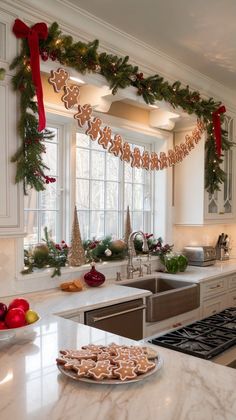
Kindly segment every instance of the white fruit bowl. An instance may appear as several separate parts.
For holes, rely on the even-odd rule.
[[[39,319],[33,323],[20,327],[16,328],[12,328],[1,330],[0,331],[0,341],[2,340],[6,340],[11,338],[17,334],[22,332],[24,333],[29,331],[37,324],[38,324],[41,319],[39,316]]]

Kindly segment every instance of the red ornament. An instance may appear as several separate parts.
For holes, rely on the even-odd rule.
[[[103,284],[105,280],[105,276],[101,273],[96,270],[95,268],[95,264],[92,264],[92,267],[90,271],[84,275],[84,279],[87,284],[92,287],[96,287],[101,285]]]
[[[16,298],[9,304],[8,311],[11,309],[15,308],[19,308],[25,312],[28,311],[30,306],[28,301],[26,299],[20,298]]]
[[[50,54],[50,57],[52,61],[55,61],[57,58],[57,52],[56,51],[52,51]]]
[[[47,51],[46,50],[42,50],[40,54],[41,55],[41,59],[44,61],[47,61],[49,57],[49,55]]]
[[[8,310],[7,314],[5,318],[5,322],[8,328],[18,328],[23,326],[26,325],[25,314],[25,312],[20,308],[15,308]]]
[[[4,320],[5,316],[7,312],[7,306],[3,303],[1,301],[0,306],[0,320]]]

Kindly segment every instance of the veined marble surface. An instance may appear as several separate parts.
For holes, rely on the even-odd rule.
[[[236,400],[235,396],[236,382],[236,371],[204,360],[155,346],[164,360],[164,365],[161,370],[140,382],[120,385],[109,385],[91,384],[73,380],[66,377],[58,371],[55,361],[60,349],[77,348],[87,343],[106,344],[113,342],[120,344],[135,344],[130,340],[54,316],[46,316],[27,333],[19,332],[17,337],[0,342],[0,420],[83,420],[192,420],[236,420]]]

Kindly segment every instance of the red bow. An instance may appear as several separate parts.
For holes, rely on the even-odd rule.
[[[222,105],[212,114],[213,122],[213,126],[214,130],[215,138],[217,153],[220,158],[221,155],[221,125],[220,114],[225,113],[226,111],[226,109],[224,105]]]
[[[48,29],[46,23],[38,23],[31,27],[30,29],[25,23],[18,19],[16,19],[13,28],[13,32],[17,38],[27,38],[29,46],[30,52],[30,64],[32,72],[32,79],[35,87],[38,105],[39,125],[38,130],[41,131],[45,128],[46,124],[45,112],[44,108],[43,97],[43,93],[40,74],[39,48],[39,39],[47,39],[48,33]]]

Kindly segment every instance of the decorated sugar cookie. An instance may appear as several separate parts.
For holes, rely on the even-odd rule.
[[[80,91],[78,86],[76,85],[71,85],[73,86],[68,86],[64,87],[65,92],[61,99],[67,109],[69,109],[78,104],[79,95]]]
[[[87,122],[90,120],[92,112],[92,107],[90,104],[86,104],[82,106],[80,105],[78,105],[78,111],[74,116],[74,118],[78,121],[78,125],[81,127]]]
[[[91,140],[95,141],[97,138],[100,132],[100,128],[102,124],[102,120],[99,118],[95,117],[93,120],[89,120],[88,123],[88,129],[86,130],[86,134],[90,136]]]
[[[107,148],[111,140],[112,131],[110,127],[106,126],[100,132],[100,136],[98,140],[98,144],[100,144],[104,149],[108,149]]]
[[[55,92],[57,93],[61,91],[66,85],[67,82],[69,78],[69,73],[65,70],[63,68],[59,68],[57,71],[51,70],[51,75],[48,80],[48,81],[53,87]]]

